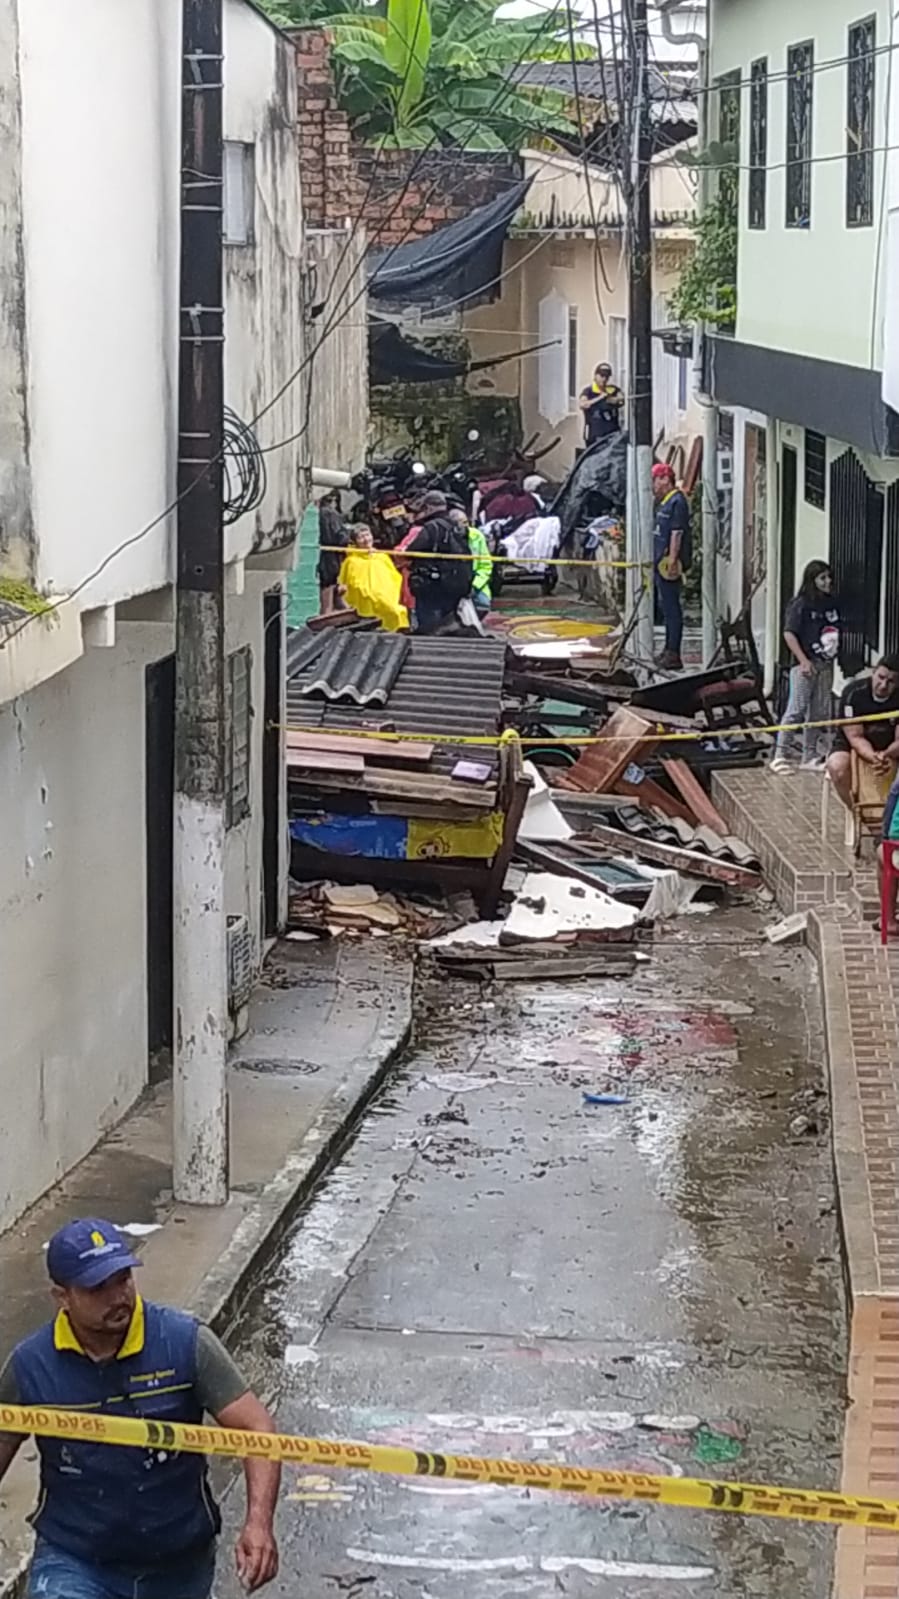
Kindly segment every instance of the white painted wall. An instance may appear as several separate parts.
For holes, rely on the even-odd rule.
[[[626,265],[620,239],[604,239],[599,262],[595,236],[556,237],[549,233],[541,239],[523,235],[506,244],[502,296],[491,305],[465,312],[464,329],[475,360],[529,348],[550,339],[562,339],[550,348],[469,379],[473,392],[486,393],[488,380],[496,393],[515,395],[521,400],[524,437],[539,431],[543,446],[558,435],[560,443],[542,462],[539,470],[557,478],[567,473],[583,440],[583,417],[569,391],[568,306],[577,316],[577,392],[590,383],[596,363],[607,359],[613,364],[615,381],[626,390],[628,380],[614,349],[615,318],[624,333],[623,350],[627,350],[626,329],[628,290]],[[688,369],[685,410],[678,406],[678,362],[653,341],[654,436],[663,435],[663,451],[671,444],[682,446],[685,455],[703,425]],[[653,245],[654,325],[667,325],[666,302],[693,247],[688,235],[672,237],[661,228]],[[547,308],[556,307],[551,336]],[[552,393],[552,417],[546,412]],[[541,365],[550,376],[541,379]]]
[[[793,447],[797,454],[797,499],[794,591],[798,587],[804,568],[809,561],[816,559],[828,560],[829,554],[829,526],[828,517],[829,495],[829,467],[832,460],[848,447],[844,444],[828,440],[828,470],[824,510],[809,504],[804,495],[805,465],[804,431],[801,427],[781,423],[778,430],[780,448],[785,443]]]
[[[176,471],[180,122],[180,5],[177,0],[129,0],[127,6],[84,0],[74,9],[62,0],[18,0],[21,68],[24,284],[34,525],[39,529],[38,586],[59,593],[73,590],[121,543],[151,521],[174,497]],[[225,0],[225,136],[256,145],[255,241],[248,248],[226,248],[226,400],[248,422],[258,413],[301,364],[303,345],[301,294],[302,222],[296,137],[294,56],[289,43],[245,0]],[[260,510],[227,531],[228,559],[293,535],[300,511],[303,440],[267,457],[270,489]],[[171,516],[115,559],[82,593],[79,604],[93,608],[164,585],[171,579],[174,521]],[[271,444],[301,430],[302,384],[294,381],[258,426],[262,443]],[[15,241],[0,235],[6,257]]]
[[[0,1230],[79,1160],[134,1101],[146,1083],[145,666],[171,652],[174,642],[171,624],[123,623],[114,649],[91,649],[76,664],[0,711],[0,805],[5,846],[0,857],[0,1010],[5,1018],[0,1047]],[[257,951],[261,944],[263,669],[263,593],[279,580],[273,573],[248,571],[245,593],[227,600],[226,638],[228,650],[250,643],[253,657],[252,701],[251,815],[226,838],[226,912],[248,915]]]
[[[0,1226],[7,1224],[39,1193],[74,1164],[131,1103],[144,1085],[146,1067],[143,780],[144,770],[143,665],[155,657],[157,628],[136,629],[133,643],[110,651],[92,651],[63,673],[0,712],[0,803],[5,845],[0,862],[0,992],[5,1023],[0,1048],[0,1087],[7,1110],[0,1122]]]
[[[119,543],[156,515],[172,496],[175,468],[173,431],[177,321],[179,6],[176,0],[131,0],[124,6],[85,0],[74,10],[62,0],[19,0],[23,154],[24,245],[33,507],[39,538],[38,585],[60,593],[71,590]],[[161,585],[168,578],[170,524],[164,524],[106,570],[84,598],[94,605]]]
[[[788,46],[813,38],[816,63],[846,58],[848,27],[868,14],[877,13],[877,44],[889,42],[891,0],[874,0],[857,8],[837,0],[711,0],[710,78],[738,69],[746,82],[753,60],[768,57],[768,153],[767,228],[758,231],[747,228],[747,172],[741,171],[737,335],[742,341],[865,367],[881,365],[884,308],[888,287],[895,300],[899,267],[884,271],[882,244],[885,233],[878,225],[883,197],[883,155],[875,156],[875,226],[864,228],[845,227],[845,161],[837,159],[813,163],[811,225],[807,230],[785,228],[786,55]],[[846,66],[841,65],[814,75],[813,157],[843,156],[846,148]],[[887,87],[893,53],[876,58],[877,146],[887,144]],[[741,163],[749,161],[749,89],[743,87]]]
[[[226,549],[229,560],[250,550],[283,543],[295,534],[303,502],[301,468],[309,453],[306,438],[295,439],[305,420],[303,375],[292,381],[302,362],[304,346],[302,295],[303,236],[297,134],[295,53],[291,45],[243,0],[224,0],[225,65],[224,122],[226,139],[255,145],[254,243],[248,247],[225,245],[226,320],[225,385],[227,403],[249,424],[277,395],[281,395],[256,425],[259,441],[265,447],[292,438],[292,444],[266,455],[269,490],[258,509],[226,530]],[[327,346],[322,352],[321,365],[328,360]]]

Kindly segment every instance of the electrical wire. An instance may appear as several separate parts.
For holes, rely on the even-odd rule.
[[[876,46],[860,55],[845,54],[814,62],[808,70],[808,75],[812,76],[860,61],[888,54],[899,48],[899,40],[892,39],[890,43]],[[610,21],[601,21],[596,14],[597,0],[593,0],[594,29],[606,31],[613,37],[622,31],[621,24],[614,21],[614,9],[610,6]],[[690,86],[690,93],[677,97],[686,99],[720,93],[721,85],[713,83],[706,86],[700,85]],[[664,63],[669,71],[682,71],[685,77],[695,71],[691,59],[685,58]],[[768,83],[788,81],[792,75],[787,68],[768,73]],[[752,84],[751,76],[735,79],[726,86],[730,89],[750,88]],[[537,12],[548,9],[537,0],[528,1]],[[591,25],[585,22],[580,25],[581,30]],[[657,36],[649,30],[653,44]]]
[[[71,590],[41,612],[28,615],[0,641],[0,649],[9,645],[40,616],[44,618],[75,598],[100,576],[122,554],[140,542],[164,522],[193,490],[201,478],[196,478],[149,521],[113,549]],[[365,281],[342,315],[325,328],[319,341],[305,356],[276,392],[245,426],[252,430],[313,363],[326,338],[344,319],[368,290]],[[408,191],[414,170],[436,141],[436,135],[431,145],[421,152],[405,180],[396,204],[383,225],[393,218]],[[436,187],[435,182],[416,217],[411,220],[403,240],[397,242],[388,253],[387,260],[414,230],[415,223],[427,207]],[[495,96],[488,112],[516,89],[510,81]],[[281,444],[296,442],[309,428],[309,407],[307,402],[307,419],[299,433]],[[517,65],[522,65],[527,51],[533,50],[534,40],[529,38]],[[482,116],[470,118],[471,129],[486,125]],[[360,206],[351,233],[359,226],[364,210]],[[221,451],[208,465],[222,464],[225,451]],[[561,7],[560,2],[548,12],[550,16],[557,14]],[[410,54],[407,72],[413,61]]]
[[[230,525],[256,508],[264,499],[267,487],[267,470],[264,457],[254,433],[227,404],[223,412],[223,525]]]

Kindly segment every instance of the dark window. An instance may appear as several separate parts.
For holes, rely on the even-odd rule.
[[[741,125],[741,72],[737,69],[718,78],[718,136],[721,143],[733,146],[733,156],[723,166],[719,176],[719,193],[723,200],[731,205],[736,217],[739,193]]]
[[[568,391],[570,401],[576,402],[579,394],[578,379],[579,366],[578,343],[578,307],[569,305],[568,316]]]
[[[814,47],[811,41],[791,47],[787,53],[787,128],[786,151],[786,226],[792,228],[809,228],[811,218],[811,209]]]
[[[825,506],[826,480],[826,437],[806,428],[804,448],[804,498],[807,503],[823,510]]]
[[[871,226],[873,222],[875,77],[876,19],[871,17],[850,28],[848,38],[847,147],[846,180],[846,222],[849,227]]]
[[[226,665],[225,808],[227,828],[233,828],[250,814],[250,761],[252,716],[251,687],[252,657],[250,647],[246,646],[228,655]]]
[[[767,59],[759,59],[752,64],[750,82],[750,144],[749,205],[748,226],[754,229],[763,229],[766,224],[767,136],[768,74]]]

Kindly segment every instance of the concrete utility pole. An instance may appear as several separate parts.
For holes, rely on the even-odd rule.
[[[227,1032],[226,921],[224,899],[225,796],[224,577],[223,556],[223,368],[222,171],[223,165],[222,0],[183,0],[181,259],[178,494],[176,626],[174,913],[175,1042],[174,1049],[174,1191],[179,1201],[222,1205],[228,1197]]]
[[[652,282],[651,149],[650,106],[648,76],[648,33],[646,0],[623,0],[625,36],[628,42],[629,88],[633,107],[631,164],[628,188],[629,272],[629,435],[627,529],[628,560],[642,563],[642,569],[630,572],[632,603],[636,600],[643,582],[649,578],[649,587],[643,601],[635,641],[639,655],[651,662],[654,650],[654,601],[651,577],[654,515],[651,480],[653,430],[652,371]]]

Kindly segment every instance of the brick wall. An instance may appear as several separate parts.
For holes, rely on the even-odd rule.
[[[348,218],[355,215],[359,201],[357,170],[346,114],[338,107],[330,64],[327,38],[320,30],[297,30],[292,36],[296,47],[298,102],[298,147],[305,222],[310,228],[342,228]]]
[[[379,158],[372,150],[359,149],[356,157],[363,195],[371,182],[371,191],[365,207],[371,242],[381,248],[427,234],[485,204],[507,190],[521,176],[521,161],[514,153],[487,154],[436,149],[427,152],[398,150],[382,152]]]
[[[345,113],[338,107],[326,36],[321,31],[310,29],[293,32],[297,55],[300,167],[306,223],[312,228],[338,228],[363,205],[370,248],[382,248],[429,233],[497,197],[521,177],[521,160],[513,153],[487,154],[436,149],[429,151],[386,150],[379,153],[352,141]]]

